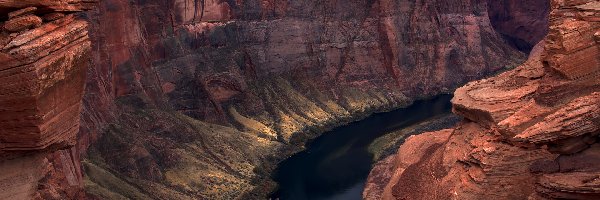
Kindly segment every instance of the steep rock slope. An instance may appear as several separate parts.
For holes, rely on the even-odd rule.
[[[526,1],[510,0],[488,0],[489,15],[492,25],[499,33],[503,34],[510,43],[520,49],[529,51],[541,40],[545,37],[548,31],[548,15],[550,7],[550,4],[548,0],[530,0]]]
[[[553,0],[551,4],[550,31],[545,40],[537,45],[525,64],[495,77],[470,83],[456,90],[453,101],[455,113],[464,117],[465,121],[454,129],[424,134],[412,137],[400,148],[397,154],[379,163],[371,173],[368,185],[363,194],[366,199],[480,199],[484,198],[505,199],[593,199],[600,197],[598,181],[598,135],[600,131],[600,45],[598,38],[600,34],[600,3],[596,1],[565,1]],[[423,153],[413,154],[414,150]]]
[[[101,2],[92,30],[95,68],[90,70],[84,102],[79,148],[85,156],[86,182],[90,195],[100,197],[150,197],[171,196],[184,198],[234,198],[249,194],[264,195],[274,188],[268,177],[275,164],[286,156],[300,149],[303,142],[330,127],[363,117],[369,113],[401,107],[415,99],[449,91],[467,81],[479,78],[505,68],[512,68],[522,61],[523,54],[511,48],[491,26],[485,1],[407,1],[391,0],[369,1],[260,1],[256,0],[226,1],[217,0],[137,1],[106,0]]]
[[[87,34],[87,22],[77,13],[91,8],[93,1],[1,1],[0,5],[0,172],[0,199],[72,198],[81,190],[83,185],[77,164],[80,160],[67,151],[55,151],[72,147],[76,142],[76,136],[79,130],[79,119],[84,88],[85,73],[88,65],[91,44]]]

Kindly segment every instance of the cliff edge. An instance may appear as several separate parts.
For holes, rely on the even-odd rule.
[[[0,138],[0,199],[69,199],[82,195],[81,190],[83,186],[78,156],[65,149],[73,148],[80,125],[81,100],[83,96],[86,74],[90,57],[91,45],[87,29],[88,24],[81,12],[93,8],[95,1],[62,0],[64,1],[0,1],[0,84]]]
[[[454,113],[464,117],[464,121],[455,128],[410,137],[400,148],[396,154],[378,163],[370,175],[363,197],[367,199],[593,199],[600,198],[600,146],[597,142],[600,129],[600,3],[596,1],[552,0],[551,7],[549,33],[533,50],[527,62],[517,68],[488,79],[472,82],[458,89],[452,102]]]

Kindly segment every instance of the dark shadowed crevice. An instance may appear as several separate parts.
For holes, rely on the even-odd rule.
[[[532,0],[528,1],[512,0],[488,0],[487,4],[490,22],[493,28],[500,34],[507,43],[520,51],[529,53],[536,44],[543,39],[548,32],[548,19],[550,8],[550,0]]]

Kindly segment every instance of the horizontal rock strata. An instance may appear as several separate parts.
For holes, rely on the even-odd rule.
[[[80,113],[82,106],[81,101],[84,91],[85,75],[90,57],[91,43],[88,37],[87,22],[79,15],[73,12],[90,8],[93,1],[49,1],[28,0],[24,1],[0,1],[0,140],[0,171],[4,172],[0,180],[0,199],[55,199],[74,198],[70,195],[82,189],[80,168],[73,166],[78,159],[73,158],[71,154],[54,153],[55,151],[72,147],[76,142],[76,136],[79,130]],[[71,186],[74,191],[67,191]]]
[[[596,31],[600,29],[600,4],[596,1],[558,1],[552,1],[551,7],[549,35],[533,49],[528,61],[521,66],[492,78],[472,82],[458,89],[453,100],[454,112],[464,117],[465,121],[447,135],[448,130],[416,136],[399,149],[398,154],[389,158],[377,165],[371,174],[363,197],[369,199],[480,199],[484,198],[499,199],[595,199],[599,197],[598,177],[600,170],[597,163],[600,120],[600,85],[599,78],[600,44],[594,39]],[[429,143],[426,155],[415,154],[404,148]],[[401,162],[414,154],[413,162],[408,165],[389,165]],[[437,137],[449,138],[445,141],[433,144]],[[380,178],[392,174],[391,179]]]

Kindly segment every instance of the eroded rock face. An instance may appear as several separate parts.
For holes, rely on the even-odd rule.
[[[51,199],[73,198],[82,188],[80,168],[72,166],[80,161],[72,156],[52,152],[72,147],[76,142],[76,136],[79,130],[79,118],[82,105],[81,100],[84,90],[85,74],[88,65],[91,44],[87,34],[87,23],[80,15],[71,13],[86,8],[89,2],[73,1],[9,1],[0,3],[1,25],[0,36],[0,96],[0,170],[4,173],[0,179],[0,199],[30,199],[34,198]],[[42,17],[59,11],[68,13],[57,15],[51,18]]]
[[[213,198],[258,197],[245,194],[267,194],[273,187],[268,175],[277,161],[299,149],[304,141],[331,127],[354,120],[376,111],[383,111],[403,106],[415,99],[449,91],[463,83],[495,72],[501,69],[514,67],[524,59],[523,54],[509,46],[490,24],[486,2],[461,0],[445,1],[356,0],[348,1],[260,1],[254,0],[232,1],[211,0],[203,1],[184,0],[170,1],[127,1],[107,0],[101,2],[91,33],[97,53],[93,57],[96,67],[90,71],[84,110],[80,149],[89,147],[86,171],[92,195],[109,198],[129,195],[123,188],[131,188],[137,196],[152,195]],[[170,119],[154,127],[147,119]],[[251,136],[235,139],[229,137],[237,133]],[[122,157],[116,157],[111,153],[128,150]],[[236,152],[247,152],[246,159],[238,156]],[[199,175],[193,178],[181,176],[186,173]],[[197,126],[208,122],[216,127]],[[200,141],[220,141],[206,143]]]
[[[270,101],[255,99],[269,92],[262,89],[279,83],[262,83],[262,79],[280,78],[290,83],[304,95],[311,89],[340,104],[346,88],[390,92],[407,96],[425,96],[448,90],[475,77],[479,77],[505,67],[510,67],[519,61],[520,55],[505,44],[489,24],[485,3],[455,2],[437,4],[423,1],[411,3],[396,1],[356,1],[346,2],[296,1],[292,2],[248,1],[231,2],[219,1],[187,1],[130,3],[106,1],[102,3],[98,28],[109,32],[98,31],[100,53],[96,56],[98,72],[115,74],[106,83],[112,96],[146,93],[154,101],[166,100],[171,107],[197,119],[222,123],[224,118],[229,118],[228,107],[234,106],[244,115],[254,117],[269,109]],[[115,18],[125,23],[111,23]]]
[[[93,0],[23,0],[21,1],[3,1],[0,7],[0,13],[6,13],[25,8],[31,7],[35,7],[45,11],[71,12],[82,11],[92,9],[96,5],[97,1]],[[6,16],[2,16],[3,19]]]
[[[453,100],[455,113],[465,117],[465,122],[454,129],[448,139],[428,151],[435,153],[424,156],[417,155],[411,160],[420,160],[414,164],[397,166],[372,171],[364,197],[371,199],[478,199],[492,196],[496,199],[551,199],[556,198],[579,199],[594,199],[599,197],[597,156],[600,152],[597,145],[599,130],[600,83],[599,79],[600,43],[595,42],[594,33],[600,29],[600,4],[596,1],[557,1],[551,1],[550,34],[533,49],[528,61],[521,66],[492,78],[472,82],[458,89]],[[443,133],[428,133],[407,141],[406,146],[418,145],[426,141],[433,141]],[[378,165],[388,167],[390,162],[402,162],[409,153],[401,147],[398,154]],[[382,182],[377,179],[382,174],[392,174],[397,178]],[[413,185],[426,186],[427,190],[407,190]]]
[[[527,51],[531,49],[541,40],[545,37],[548,31],[548,14],[550,10],[550,0],[530,0],[526,1],[512,0],[488,0],[488,9],[491,23],[497,31],[504,35],[508,41],[519,49]]]
[[[59,20],[47,23],[35,29],[25,30],[17,35],[12,35],[5,34],[7,43],[3,47],[2,55],[3,59],[2,81],[9,84],[3,84],[1,89],[3,93],[2,104],[2,150],[37,150],[44,149],[55,143],[73,143],[73,138],[78,130],[79,112],[81,107],[80,100],[83,94],[87,55],[89,57],[90,43],[87,37],[86,22],[73,15],[69,15]]]

